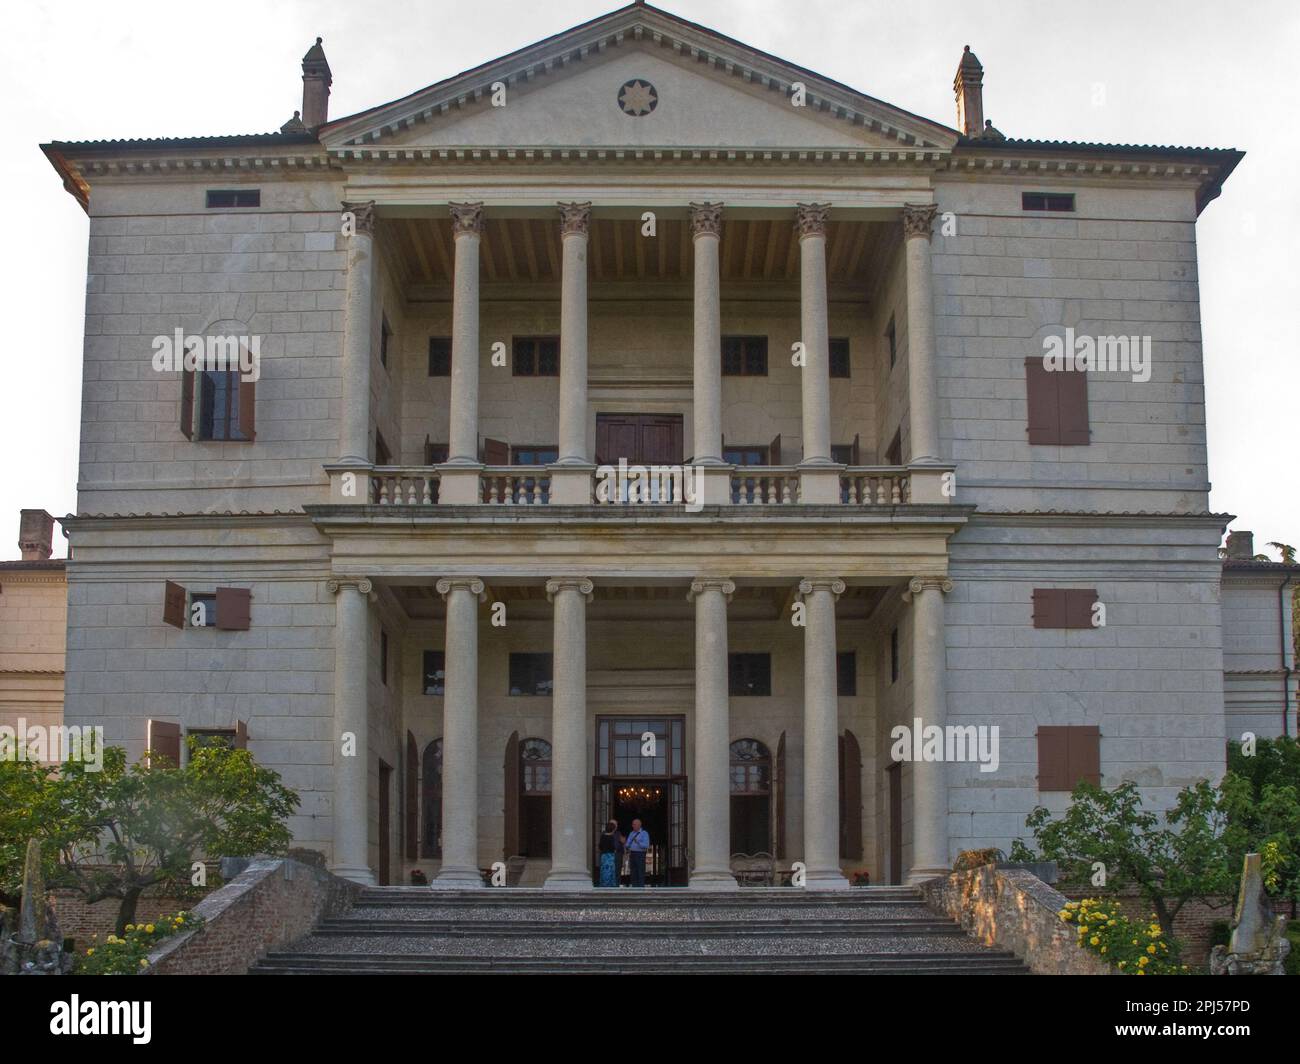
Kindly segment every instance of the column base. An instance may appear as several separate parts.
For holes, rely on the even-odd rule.
[[[374,886],[378,884],[371,869],[367,867],[343,866],[331,866],[329,870],[333,875],[367,886]]]
[[[733,875],[729,872],[694,871],[689,874],[688,889],[702,891],[733,891],[739,889],[739,885]]]
[[[914,885],[930,879],[945,877],[951,874],[951,869],[947,867],[915,867],[908,870],[905,880],[906,885]]]
[[[804,889],[811,890],[837,890],[850,888],[850,881],[837,870],[829,871],[810,871],[806,872]]]
[[[568,891],[595,891],[590,874],[577,872],[553,871],[547,877],[543,884],[543,890]]]
[[[481,874],[476,870],[466,870],[450,869],[439,872],[429,885],[431,890],[464,890],[487,889],[483,883]]]

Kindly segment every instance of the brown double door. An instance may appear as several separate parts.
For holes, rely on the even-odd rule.
[[[683,461],[683,420],[681,415],[659,414],[633,414],[611,413],[597,415],[595,457],[598,464],[617,465],[620,459],[625,459],[629,465],[680,465]]]

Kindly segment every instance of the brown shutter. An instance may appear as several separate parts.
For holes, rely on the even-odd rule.
[[[1028,413],[1027,420],[1028,442],[1033,445],[1061,444],[1061,426],[1057,378],[1064,376],[1062,372],[1048,370],[1045,366],[1042,356],[1025,358]]]
[[[1038,788],[1039,792],[1056,791],[1071,791],[1073,786],[1069,778],[1069,728],[1060,726],[1039,726],[1037,734],[1038,744]]]
[[[247,749],[248,745],[248,735],[246,723],[241,720],[236,721],[235,733],[232,744],[234,749]]]
[[[781,465],[781,440],[780,433],[774,437],[769,446],[768,464],[772,466],[777,466]]]
[[[1099,748],[1100,732],[1098,726],[1074,726],[1067,729],[1068,735],[1068,771],[1069,789],[1073,790],[1078,783],[1087,782],[1096,786],[1100,786],[1100,753]]]
[[[1064,592],[1066,621],[1065,627],[1081,629],[1092,629],[1092,609],[1098,599],[1098,595],[1095,589],[1069,589]]]
[[[506,859],[518,855],[520,849],[519,798],[521,769],[519,753],[519,740],[518,731],[513,731],[506,745],[504,764],[504,855]]]
[[[1084,446],[1090,444],[1090,433],[1087,388],[1087,371],[1059,371],[1050,375],[1057,378],[1060,444],[1064,446]]]
[[[414,735],[408,730],[406,744],[405,767],[405,856],[409,859],[418,859],[419,833],[419,785],[418,781],[419,759],[419,751]]]
[[[774,856],[779,860],[784,859],[786,848],[785,816],[786,810],[786,734],[783,730],[778,743],[775,764],[773,787],[774,821]]]
[[[256,382],[240,378],[238,385],[239,407],[239,430],[243,440],[252,441],[256,439],[255,426]]]
[[[1062,589],[1033,589],[1032,595],[1033,609],[1033,626],[1038,629],[1067,628],[1067,603],[1066,592]]]
[[[842,801],[844,812],[841,825],[841,853],[843,858],[850,860],[860,860],[862,856],[862,808],[861,775],[862,768],[860,744],[853,733],[846,729],[842,741],[842,770],[843,782]]]
[[[181,384],[181,402],[180,425],[183,435],[188,439],[194,439],[194,425],[195,371],[187,369],[182,369]]]
[[[147,737],[146,744],[151,768],[156,763],[160,768],[167,764],[176,767],[180,765],[181,749],[181,730],[179,724],[149,719],[147,723]]]
[[[247,588],[229,588],[217,587],[216,593],[217,627],[223,630],[246,630],[250,629],[251,593]]]
[[[482,460],[486,465],[495,466],[506,466],[510,464],[510,454],[508,444],[499,440],[484,438],[482,445]]]
[[[170,581],[166,581],[164,595],[164,622],[177,628],[184,629],[186,622],[187,593],[185,587]]]

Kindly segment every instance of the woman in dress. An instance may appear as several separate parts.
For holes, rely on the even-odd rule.
[[[600,861],[599,882],[600,887],[616,887],[620,884],[618,872],[623,856],[624,842],[616,820],[609,820],[599,839],[599,857]]]

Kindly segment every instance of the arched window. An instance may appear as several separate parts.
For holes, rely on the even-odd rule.
[[[547,740],[530,738],[520,741],[520,753],[522,792],[527,795],[551,794],[551,786],[552,746]]]
[[[730,744],[731,850],[733,854],[772,853],[771,825],[772,761],[770,751],[763,743],[753,739],[741,739]]]
[[[422,856],[426,858],[441,858],[442,802],[443,739],[432,740],[426,747],[423,754],[422,807],[423,815]]]
[[[526,738],[519,741],[519,852],[529,858],[538,859],[551,857],[551,817],[552,747],[550,742],[539,738]]]

